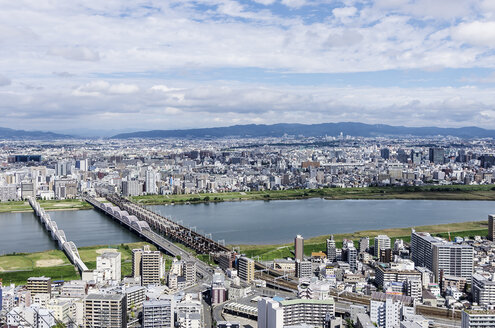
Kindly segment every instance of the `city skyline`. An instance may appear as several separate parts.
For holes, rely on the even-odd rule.
[[[18,129],[63,132],[86,128],[97,130],[197,128],[239,124],[308,123],[353,121],[396,125],[456,127],[473,125],[488,128],[495,124],[493,51],[495,6],[489,1],[379,1],[367,2],[351,1],[265,0],[247,1],[221,0],[215,1],[142,1],[130,3],[85,1],[68,4],[59,1],[2,3],[1,19],[0,86],[2,126]]]

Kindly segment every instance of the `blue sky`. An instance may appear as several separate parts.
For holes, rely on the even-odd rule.
[[[238,0],[124,1],[0,0],[0,127],[62,131],[87,129],[98,130],[133,130],[207,127],[237,124],[290,122],[309,123],[352,121],[420,126],[431,125],[450,127],[473,125],[490,128],[495,126],[495,0],[379,0],[375,1],[293,0]]]

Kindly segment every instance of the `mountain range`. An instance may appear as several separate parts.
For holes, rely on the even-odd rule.
[[[33,131],[17,130],[13,129],[0,127],[0,139],[35,139],[39,140],[60,139],[72,138],[72,136],[63,134],[53,133],[54,132]]]
[[[281,137],[285,135],[290,135],[311,137],[328,136],[337,136],[341,133],[345,135],[368,137],[389,136],[416,136],[420,137],[437,136],[451,136],[463,138],[495,138],[495,130],[491,130],[475,127],[448,128],[432,127],[415,127],[395,126],[380,124],[370,124],[351,122],[343,122],[339,123],[303,124],[289,124],[285,123],[269,125],[256,124],[209,128],[141,131],[116,134],[109,138],[116,139],[143,138],[211,138],[234,137]],[[79,136],[50,132],[17,130],[0,127],[0,139],[38,139],[45,140],[75,138]],[[108,137],[108,132],[104,135],[98,135]]]
[[[117,139],[136,138],[206,138],[211,137],[215,138],[235,136],[240,137],[280,137],[286,135],[302,135],[307,137],[330,136],[337,136],[341,133],[347,135],[367,137],[390,136],[417,136],[421,137],[434,136],[451,136],[464,138],[485,137],[495,138],[495,130],[491,130],[475,127],[447,128],[431,127],[416,127],[394,126],[379,124],[368,124],[352,122],[342,122],[340,123],[302,124],[288,124],[258,125],[254,124],[246,125],[237,125],[226,127],[174,130],[156,130],[127,133],[118,134],[112,137]]]

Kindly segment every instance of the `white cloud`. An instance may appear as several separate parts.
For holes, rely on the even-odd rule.
[[[495,43],[495,22],[487,22],[475,21],[470,23],[462,23],[452,29],[452,37],[457,40],[461,41],[468,44],[480,46],[486,46],[493,47]]]
[[[354,7],[343,7],[341,8],[336,8],[332,10],[333,15],[337,18],[346,18],[352,16],[353,16],[357,13],[357,9]]]
[[[307,0],[281,0],[281,3],[288,7],[293,8],[299,8],[307,4]]]
[[[110,84],[109,82],[100,80],[98,81],[94,81],[81,86],[74,90],[73,95],[80,96],[97,96],[106,94],[109,95],[123,95],[135,93],[139,91],[139,87],[134,84],[124,84],[126,83]]]
[[[0,87],[2,86],[6,86],[11,84],[11,80],[8,78],[2,75],[0,75]]]
[[[90,49],[86,47],[57,47],[50,49],[48,53],[55,56],[59,56],[69,60],[84,61],[99,61],[100,57],[99,53]]]
[[[276,2],[276,0],[251,0],[254,2],[268,6],[266,5],[270,5]]]

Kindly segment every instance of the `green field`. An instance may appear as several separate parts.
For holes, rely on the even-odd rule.
[[[67,200],[40,200],[39,202],[42,207],[43,208],[48,211],[53,210],[75,210],[92,209],[93,207],[88,203],[82,200],[76,199],[69,199]],[[27,201],[14,201],[10,202],[0,202],[0,213],[5,212],[25,212],[32,211],[31,207]]]
[[[457,236],[462,237],[486,236],[488,234],[487,221],[471,222],[457,223],[416,227],[416,231],[428,232],[435,236],[447,238],[449,230],[452,239]],[[293,257],[294,246],[291,242],[290,244],[272,245],[231,245],[231,247],[240,248],[241,253],[253,258],[259,256],[260,260],[272,260],[278,258]],[[375,236],[382,234],[388,235],[391,239],[392,245],[396,239],[402,239],[406,242],[410,241],[411,228],[393,228],[395,229],[374,230],[362,231],[344,234],[335,234],[334,237],[337,247],[342,247],[342,241],[345,239],[353,240],[357,248],[360,237],[365,237],[369,236],[371,245]],[[304,253],[309,256],[311,252],[326,251],[326,241],[329,237],[329,234],[316,237],[304,240]]]
[[[318,198],[333,199],[421,199],[456,200],[495,200],[495,185],[483,185],[477,186],[463,185],[439,186],[430,185],[418,187],[378,187],[356,188],[333,188],[311,189],[297,189],[266,191],[236,192],[201,194],[171,195],[148,195],[131,197],[133,201],[147,205],[172,204],[231,201],[250,200],[268,200]]]
[[[46,252],[14,254],[0,256],[0,278],[3,279],[4,284],[14,283],[19,285],[25,284],[28,278],[34,276],[46,276],[50,277],[54,280],[71,280],[80,279],[79,273],[66,257],[65,253],[59,250],[44,251]],[[108,249],[115,249],[121,253],[122,263],[121,269],[123,277],[132,274],[132,249],[139,248],[149,244],[151,250],[156,250],[156,247],[145,242],[138,242],[118,245],[102,245],[98,246],[82,247],[78,249],[81,258],[91,271],[96,268],[96,257]],[[171,257],[164,255],[166,266],[168,268],[171,262]]]

